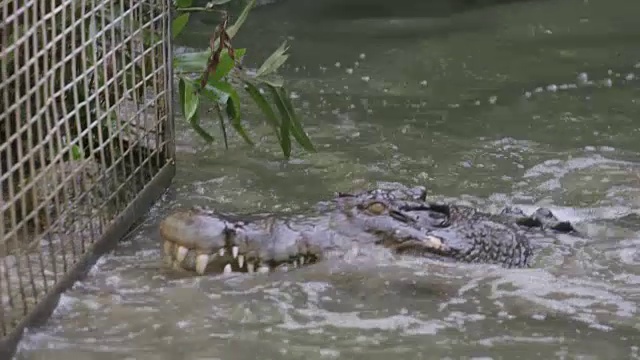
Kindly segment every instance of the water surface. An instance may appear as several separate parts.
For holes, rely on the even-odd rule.
[[[424,5],[402,0],[392,9],[388,2],[291,0],[268,2],[256,9],[234,46],[250,48],[247,64],[254,66],[287,38],[290,42],[292,55],[285,72],[307,130],[320,151],[309,155],[297,149],[291,161],[283,161],[277,146],[255,112],[245,113],[259,147],[250,149],[234,138],[228,152],[219,144],[208,147],[180,122],[178,174],[171,189],[146,218],[145,223],[114,252],[101,259],[87,279],[65,294],[57,311],[45,327],[25,337],[16,359],[387,359],[396,355],[409,359],[615,359],[640,358],[640,225],[638,214],[640,199],[640,125],[640,57],[638,18],[640,2],[624,0],[490,2],[434,1]],[[327,263],[295,272],[265,276],[238,275],[181,279],[161,269],[156,223],[174,208],[199,204],[241,213],[267,212],[301,212],[335,192],[373,186],[380,180],[427,186],[432,197],[467,202],[491,211],[512,203],[528,209],[545,205],[589,235],[584,239],[566,236],[540,251],[533,269],[506,270],[490,266],[451,265],[381,253],[343,263]],[[191,47],[205,46],[214,20],[201,17],[181,44]]]

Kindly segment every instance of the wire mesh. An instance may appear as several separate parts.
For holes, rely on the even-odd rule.
[[[0,7],[0,340],[25,327],[25,319],[39,304],[61,289],[55,286],[89,255],[111,227],[123,224],[118,219],[163,169],[172,165],[171,69],[169,0],[2,0]]]

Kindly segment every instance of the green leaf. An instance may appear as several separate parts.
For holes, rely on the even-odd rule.
[[[229,72],[235,67],[235,63],[231,57],[226,49],[221,52],[220,60],[216,70],[215,74],[209,74],[209,81],[218,81],[229,74]],[[240,61],[246,52],[246,48],[234,50],[235,56],[237,61]]]
[[[189,123],[194,131],[208,143],[213,143],[214,139],[214,137],[201,127],[199,123],[199,113],[196,113],[189,121]]]
[[[291,142],[290,135],[291,119],[287,109],[282,98],[282,94],[277,90],[279,88],[268,85],[268,87],[272,94],[272,96],[281,116],[280,131],[280,141],[281,147],[286,158],[289,158],[291,153]]]
[[[240,103],[240,97],[235,89],[231,88],[229,92],[230,96],[228,100],[226,110],[230,120],[231,124],[238,134],[242,137],[245,142],[251,146],[255,146],[253,142],[249,137],[241,122]]]
[[[193,2],[193,0],[176,0],[176,7],[181,8],[191,7]]]
[[[178,54],[174,55],[174,69],[182,73],[197,73],[205,70],[211,51],[206,51]],[[229,73],[235,64],[229,55],[226,49],[221,52],[219,64],[213,77],[210,73],[210,80],[212,77],[214,81],[218,81]],[[246,49],[242,48],[240,49],[235,49],[236,60],[239,61],[243,58],[246,52]]]
[[[186,26],[188,22],[190,17],[190,13],[185,13],[180,15],[172,21],[172,38],[175,39],[183,30]]]
[[[250,0],[241,13],[235,23],[231,26],[227,28],[227,33],[231,39],[232,38],[233,38],[246,20],[251,9],[255,6],[256,0]]]
[[[311,141],[308,137],[295,113],[294,109],[287,92],[283,87],[278,87],[270,85],[267,85],[271,92],[277,107],[281,115],[289,121],[291,134],[304,149],[310,152],[314,152],[316,151]]]
[[[199,106],[199,95],[196,93],[194,84],[191,81],[181,77],[179,86],[180,92],[180,99],[181,105],[183,112],[184,117],[189,121],[193,118],[197,111]]]
[[[281,77],[273,76],[272,76],[267,79],[268,78],[264,78],[256,79],[257,81],[266,85],[270,85],[276,87],[283,87],[284,85],[284,81]]]
[[[286,41],[284,41],[279,48],[274,51],[265,61],[256,73],[256,77],[261,77],[275,72],[278,68],[284,64],[289,56],[286,52],[289,49],[286,45]]]
[[[205,50],[207,51],[196,52],[177,54],[174,55],[174,68],[180,72],[199,72],[203,71],[206,65],[211,52],[210,50]]]
[[[219,118],[219,123],[221,131],[222,131],[224,144],[225,145],[225,149],[228,150],[228,139],[225,122],[226,118],[227,117],[223,114],[219,104],[216,104],[215,108],[216,108]]]
[[[271,106],[255,85],[245,80],[245,89],[250,96],[254,102],[260,109],[266,117],[267,121],[272,127],[280,142],[280,134],[278,131],[279,125],[280,127],[280,122],[276,116]]]
[[[208,143],[212,143],[214,140],[213,136],[206,132],[199,124],[199,115],[197,111],[199,103],[199,95],[195,92],[195,88],[193,84],[190,80],[184,78],[180,78],[179,83],[179,103],[184,116],[187,121],[196,133],[200,136]]]
[[[81,147],[77,145],[73,145],[71,148],[71,155],[73,160],[80,160],[84,158],[84,153]]]
[[[300,145],[306,150],[310,152],[315,152],[316,150],[311,141],[304,130],[300,121],[296,114],[287,92],[284,88],[280,88],[278,92],[282,93],[281,99],[283,100],[284,105],[288,112],[291,120],[291,126],[292,134],[298,143]]]
[[[220,105],[224,105],[228,102],[230,95],[229,93],[219,87],[208,83],[205,88],[201,90],[202,94],[203,94],[212,101]]]
[[[232,85],[226,82],[219,82],[209,81],[202,92],[204,94],[210,99],[220,105],[224,105],[228,117],[232,126],[236,131],[244,140],[248,144],[252,146],[255,144],[253,142],[249,137],[241,122],[240,109],[241,100],[237,92]]]
[[[185,83],[189,80],[185,80],[182,78],[179,79],[178,88],[178,94],[180,109],[184,117],[185,111],[185,105],[184,101],[185,95]]]
[[[281,125],[281,134],[280,143],[284,156],[288,159],[290,158],[291,152],[291,141],[289,131],[289,126],[290,126],[289,122],[287,118],[283,118],[283,122]]]

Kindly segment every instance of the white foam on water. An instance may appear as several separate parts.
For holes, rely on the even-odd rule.
[[[568,277],[554,275],[543,269],[533,269],[524,271],[502,272],[502,276],[489,282],[491,289],[489,299],[500,300],[504,307],[510,303],[509,299],[517,298],[530,303],[529,311],[546,313],[555,316],[566,316],[587,323],[588,325],[609,327],[613,324],[623,324],[634,327],[640,326],[635,321],[639,314],[637,304],[623,296],[615,286],[593,280],[575,279]],[[526,308],[521,306],[520,310]]]

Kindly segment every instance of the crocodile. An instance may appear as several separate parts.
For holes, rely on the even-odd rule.
[[[495,264],[510,268],[530,268],[534,251],[529,239],[536,234],[577,232],[571,223],[558,220],[548,208],[539,208],[531,216],[516,208],[507,208],[496,214],[479,211],[473,207],[455,204],[428,202],[426,187],[397,185],[352,193],[338,193],[331,200],[317,203],[312,214],[281,216],[256,216],[252,219],[242,218],[203,208],[180,209],[170,214],[160,222],[159,229],[165,263],[172,268],[199,275],[230,272],[265,273],[313,264],[328,258],[338,258],[363,246],[381,246],[398,254],[435,258],[446,261]]]

